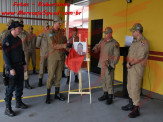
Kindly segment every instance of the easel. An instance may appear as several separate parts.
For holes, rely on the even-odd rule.
[[[70,72],[69,86],[68,97],[68,104],[70,99],[70,94],[80,94],[81,96],[84,95],[90,95],[90,105],[92,103],[91,92],[90,77],[90,69],[89,71],[90,67],[89,69],[90,65],[90,59],[88,57],[86,58],[87,64],[88,77],[89,87],[89,91],[87,92],[83,92],[82,87],[82,78],[81,67],[79,70],[79,88],[78,92],[72,92],[70,87],[71,85],[71,69]],[[81,36],[79,33],[79,42],[81,42]],[[74,37],[73,39],[73,44],[74,42]],[[86,38],[86,42],[87,44],[87,40]],[[88,55],[88,50],[87,53]]]

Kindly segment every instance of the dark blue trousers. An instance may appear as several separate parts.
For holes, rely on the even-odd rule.
[[[6,88],[5,99],[6,104],[11,104],[11,102],[13,95],[14,90],[15,92],[16,101],[17,99],[18,101],[21,100],[22,94],[23,96],[24,81],[24,69],[23,65],[19,65],[14,68],[14,69],[16,73],[16,75],[14,76],[9,75],[9,84]]]

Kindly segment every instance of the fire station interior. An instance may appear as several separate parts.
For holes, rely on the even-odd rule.
[[[9,117],[4,114],[5,106],[5,87],[3,82],[3,78],[0,76],[0,121],[3,122],[66,122],[119,122],[117,121],[126,122],[155,122],[153,121],[162,122],[163,120],[163,73],[163,47],[162,49],[163,42],[161,37],[163,25],[163,13],[162,0],[37,0],[33,1],[29,0],[0,0],[0,33],[6,29],[6,25],[11,18],[15,21],[21,18],[24,22],[24,28],[27,32],[31,25],[34,29],[34,33],[37,37],[43,29],[43,22],[48,21],[51,29],[53,23],[54,15],[28,15],[30,14],[22,15],[10,15],[2,12],[17,12],[21,10],[25,12],[36,12],[46,10],[50,12],[56,12],[60,11],[60,15],[64,21],[61,28],[65,30],[65,34],[68,39],[72,34],[73,27],[78,27],[78,34],[81,42],[87,42],[87,57],[89,61],[83,61],[81,68],[81,72],[78,72],[78,78],[80,78],[79,74],[81,73],[82,84],[76,83],[74,82],[75,76],[72,70],[71,73],[71,90],[75,92],[80,92],[80,84],[83,92],[92,92],[88,94],[69,94],[69,85],[66,84],[67,76],[61,78],[60,93],[66,97],[66,101],[60,101],[54,98],[55,92],[55,88],[54,83],[51,89],[51,104],[45,104],[46,96],[46,89],[47,91],[46,82],[48,77],[48,73],[44,73],[43,82],[43,86],[38,88],[38,80],[40,57],[40,49],[36,47],[36,74],[33,74],[32,62],[30,59],[29,70],[29,79],[30,85],[35,88],[29,90],[29,89],[24,88],[22,101],[29,106],[28,109],[19,109],[15,108],[15,93],[13,93],[12,108],[17,115],[13,117]],[[148,57],[140,89],[141,93],[140,110],[140,116],[133,119],[128,117],[129,111],[122,111],[120,108],[128,103],[127,78],[128,74],[127,71],[126,62],[129,49],[128,41],[132,36],[130,30],[135,23],[141,23],[144,29],[143,34],[148,40],[150,45],[149,57]],[[114,74],[114,89],[113,104],[107,106],[104,101],[99,101],[98,99],[103,93],[102,84],[100,80],[100,75],[101,71],[98,65],[100,54],[92,55],[91,51],[95,45],[99,43],[104,36],[103,32],[109,25],[113,30],[113,38],[117,40],[120,45],[120,58],[118,63],[116,66]],[[4,60],[3,61],[2,43],[0,49],[0,75],[2,76]],[[61,6],[54,6],[46,5],[46,3],[65,3]],[[68,68],[65,64],[64,74],[67,75]],[[69,13],[72,12],[76,14],[65,15],[61,12],[65,12]],[[17,5],[13,6],[14,2],[23,3],[22,5]],[[45,5],[36,6],[40,2],[45,3]],[[77,15],[80,11],[81,15]],[[25,5],[26,2],[30,5]],[[67,3],[70,6],[66,6]],[[89,83],[89,78],[90,80],[90,86]]]

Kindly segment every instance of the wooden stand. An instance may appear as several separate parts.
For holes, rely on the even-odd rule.
[[[90,60],[89,59],[85,60],[87,61],[88,78],[89,86],[89,91],[87,92],[83,92],[82,87],[82,76],[81,69],[80,67],[79,74],[79,91],[77,92],[72,92],[70,87],[71,85],[71,70],[70,73],[69,85],[68,98],[68,104],[70,99],[70,94],[81,94],[81,97],[83,95],[87,95],[85,94],[90,95],[90,105],[92,103],[91,92],[90,78],[90,74],[89,67]]]
[[[87,56],[86,58],[87,64],[88,77],[89,87],[89,91],[87,92],[83,92],[82,85],[82,76],[81,67],[79,70],[79,88],[78,92],[72,92],[70,87],[71,85],[71,69],[70,72],[69,86],[68,97],[68,104],[70,99],[70,94],[80,94],[82,96],[83,95],[87,95],[85,94],[90,95],[90,105],[92,103],[91,92],[90,77],[90,60]],[[79,42],[81,42],[81,34],[79,34]],[[73,44],[74,42],[74,37],[73,39]],[[86,41],[87,43],[87,39],[86,37]],[[88,55],[88,52],[87,53]]]

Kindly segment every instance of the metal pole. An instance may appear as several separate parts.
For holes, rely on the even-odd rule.
[[[66,28],[66,35],[68,41],[69,35],[69,15],[67,15]],[[70,10],[70,6],[67,6],[67,12],[71,11]]]

